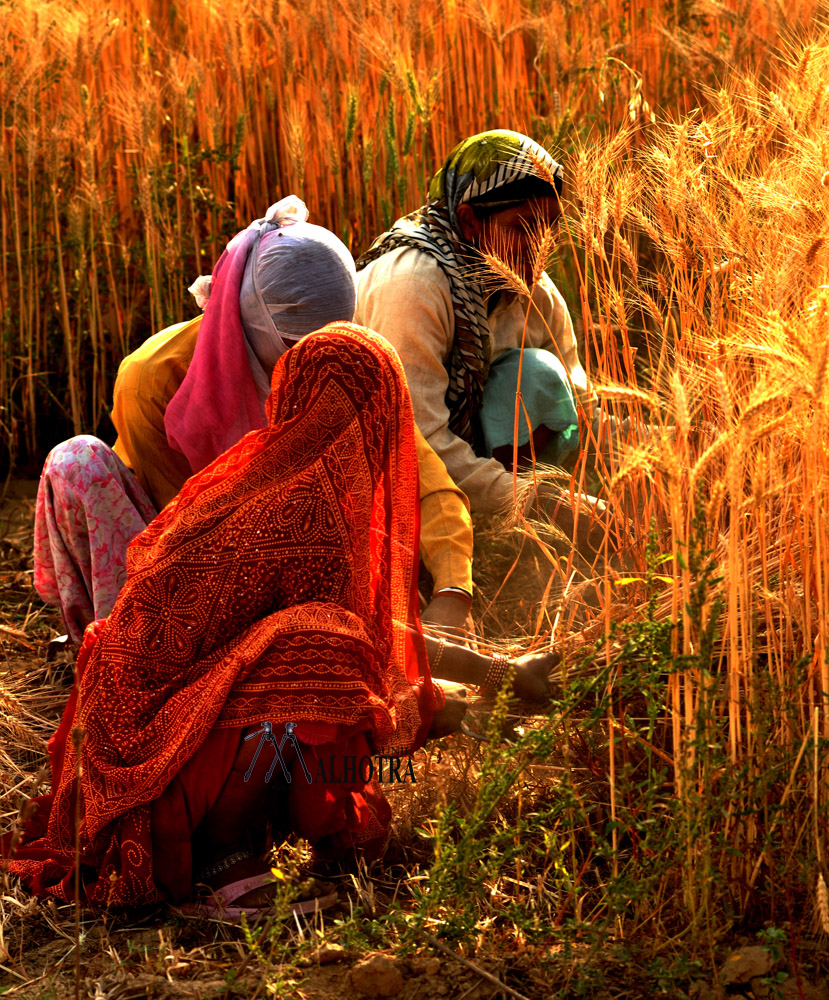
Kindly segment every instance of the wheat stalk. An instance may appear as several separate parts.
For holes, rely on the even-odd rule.
[[[829,935],[829,890],[824,879],[823,873],[819,872],[817,877],[816,890],[816,894],[817,910],[820,926],[824,934]]]

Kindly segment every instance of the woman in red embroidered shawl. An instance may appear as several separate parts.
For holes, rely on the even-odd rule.
[[[263,722],[295,722],[312,775],[320,758],[369,755],[387,746],[412,751],[423,743],[432,720],[434,695],[417,611],[418,475],[411,404],[399,359],[384,339],[348,324],[333,324],[287,351],[274,370],[266,430],[253,431],[188,482],[180,494],[132,544],[129,551],[129,579],[110,617],[89,627],[79,658],[77,681],[60,726],[50,745],[54,792],[40,799],[10,869],[35,891],[69,899],[74,897],[76,758],[72,729],[83,730],[80,848],[82,893],[94,905],[188,899],[200,865],[233,848],[222,831],[241,822],[235,810],[263,815],[264,769],[256,774],[256,791],[242,779],[257,741],[243,740]],[[377,785],[307,783],[298,765],[282,821],[329,853],[383,841],[391,813]],[[211,816],[224,793],[224,818]]]
[[[50,748],[53,793],[40,799],[8,868],[35,892],[74,899],[78,735],[82,734],[79,850],[82,897],[95,906],[187,901],[198,882],[212,886],[214,902],[191,907],[191,912],[231,915],[259,912],[268,868],[248,847],[262,851],[267,820],[306,837],[323,853],[335,856],[355,847],[377,854],[387,834],[391,811],[376,782],[307,783],[295,754],[286,755],[294,778],[281,800],[263,783],[265,764],[249,784],[244,779],[262,722],[294,723],[312,776],[321,760],[369,756],[393,746],[395,754],[411,752],[424,743],[438,703],[444,732],[457,728],[466,706],[457,692],[447,700],[431,682],[426,651],[454,681],[499,683],[510,662],[422,636],[417,607],[419,490],[412,409],[400,360],[387,341],[365,329],[333,323],[286,352],[274,368],[266,429],[253,431],[196,475],[129,548],[127,582],[109,618],[89,626],[78,660],[76,684]],[[545,698],[553,654],[529,654],[512,662],[514,690],[525,697]]]

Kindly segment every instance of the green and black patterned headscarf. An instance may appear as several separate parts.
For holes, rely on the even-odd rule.
[[[459,142],[431,182],[428,203],[396,222],[390,230],[379,236],[357,262],[357,270],[397,247],[412,247],[432,255],[449,280],[455,320],[455,333],[451,353],[446,365],[449,378],[446,400],[450,415],[449,428],[472,445],[479,445],[478,418],[490,364],[491,349],[485,296],[480,282],[469,275],[469,262],[457,217],[457,207],[465,202],[499,210],[518,205],[542,193],[561,193],[563,169],[538,143],[524,135],[509,130],[491,130]]]

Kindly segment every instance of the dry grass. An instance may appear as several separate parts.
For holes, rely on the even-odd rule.
[[[689,815],[712,793],[711,761],[700,740],[701,726],[724,751],[722,766],[747,777],[743,790],[680,863],[689,916],[706,902],[699,872],[727,872],[738,911],[750,912],[764,873],[770,887],[786,879],[770,860],[773,852],[789,871],[821,861],[824,827],[759,816],[753,796],[771,750],[786,750],[785,781],[761,809],[782,808],[791,820],[812,810],[825,821],[826,740],[829,735],[829,661],[826,648],[828,596],[826,571],[829,456],[827,449],[827,259],[824,248],[829,193],[825,180],[829,38],[819,35],[793,51],[772,89],[751,74],[731,76],[725,89],[707,95],[707,107],[677,120],[615,133],[577,157],[570,216],[573,260],[590,292],[581,297],[590,373],[608,412],[633,415],[629,446],[600,471],[601,488],[619,517],[629,517],[638,542],[630,556],[645,577],[644,532],[654,523],[660,557],[656,616],[676,623],[671,646],[677,667],[667,680],[665,711],[671,727],[671,780]],[[598,591],[608,622],[620,591],[605,579]],[[701,553],[711,554],[707,588],[700,592]],[[808,744],[814,749],[814,788],[804,752]],[[644,364],[630,365],[632,344],[638,344]],[[714,615],[716,638],[708,649],[705,632]]]
[[[278,923],[260,940],[229,926],[172,920],[163,908],[153,907],[134,913],[96,914],[30,896],[7,876],[0,875],[0,987],[5,994],[32,1000],[80,995],[109,1000],[137,1000],[141,997],[186,998],[275,996],[327,1000],[349,995],[347,968],[368,951],[399,949],[404,926],[394,912],[415,913],[412,890],[422,886],[431,851],[424,837],[451,802],[466,815],[475,809],[484,751],[478,739],[459,737],[445,740],[415,760],[418,784],[387,789],[395,814],[394,834],[383,865],[334,877],[342,901],[339,908],[309,921]],[[27,799],[49,790],[46,740],[56,728],[72,683],[72,655],[61,653],[47,661],[48,642],[60,629],[59,616],[40,605],[31,584],[31,539],[32,501],[7,501],[3,509],[7,533],[0,543],[6,556],[0,567],[5,585],[0,595],[2,662],[0,673],[0,813],[4,831],[17,829],[19,810],[28,815]],[[430,949],[424,935],[406,941],[401,967],[406,978],[401,1000],[428,1000],[438,981],[446,984],[448,997],[487,997],[495,995],[477,969],[518,984],[533,997],[544,995],[546,979],[533,968],[532,952],[509,960],[500,935],[476,952],[454,944],[455,954],[474,958],[473,969],[440,953],[440,980],[422,971]],[[526,803],[550,795],[550,777],[561,770],[541,763],[530,770],[524,794]],[[522,897],[524,881],[508,871],[491,885],[499,906]],[[545,721],[516,707],[503,722],[506,733]],[[343,949],[336,964],[321,967],[314,958],[321,943],[339,943]],[[474,732],[485,732],[491,705],[481,702],[474,706],[467,723]],[[287,868],[301,862],[308,868],[308,852],[301,846],[283,849],[280,863]],[[506,800],[492,818],[504,828],[514,821],[514,802]],[[558,975],[566,977],[568,965],[557,958]],[[539,902],[550,905],[539,887]]]

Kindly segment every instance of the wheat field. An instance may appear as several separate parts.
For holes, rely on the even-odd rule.
[[[114,370],[125,352],[190,309],[184,288],[216,259],[228,237],[286,191],[303,195],[316,221],[333,229],[357,254],[400,213],[420,203],[428,178],[459,137],[505,123],[568,152],[576,135],[601,134],[661,109],[677,114],[695,107],[707,86],[733,68],[779,73],[773,50],[779,36],[811,24],[817,12],[811,0],[800,0],[790,13],[778,3],[663,5],[651,2],[566,4],[496,0],[426,5],[409,0],[385,3],[139,2],[100,4],[62,0],[19,0],[0,6],[0,105],[4,113],[0,161],[0,298],[2,326],[0,397],[7,445],[2,464],[35,470],[60,433],[107,429],[106,413]]]
[[[83,950],[73,911],[40,909],[9,884],[0,906],[0,955],[10,995],[123,997],[126,982],[169,996],[344,996],[338,980],[304,987],[297,963],[325,938],[349,950],[420,954],[438,938],[479,970],[468,980],[447,978],[448,997],[485,996],[487,967],[515,996],[574,997],[724,996],[742,987],[757,996],[827,996],[829,761],[829,452],[829,43],[824,8],[810,0],[557,3],[547,0],[245,2],[132,0],[104,8],[89,2],[19,0],[0,6],[0,260],[0,404],[8,475],[34,474],[50,446],[73,431],[113,436],[106,414],[118,360],[153,331],[193,313],[184,288],[215,261],[227,238],[280,196],[293,192],[357,254],[398,215],[419,205],[429,177],[458,138],[497,125],[524,131],[546,143],[566,167],[566,217],[553,270],[583,337],[583,358],[605,413],[628,421],[620,446],[595,467],[581,460],[567,484],[607,499],[613,518],[605,559],[590,567],[556,541],[554,526],[536,521],[477,525],[475,610],[483,641],[560,647],[559,698],[548,718],[499,704],[476,717],[492,744],[460,737],[428,752],[419,786],[395,799],[397,869],[355,877],[352,916],[311,930],[280,925],[255,938],[216,932],[209,941],[150,916],[160,944],[136,959],[106,916]],[[42,646],[59,625],[38,607],[25,571],[16,562],[5,583],[3,816],[10,822],[33,787],[69,678],[43,663]],[[77,945],[59,975],[26,954],[36,921]],[[727,964],[747,944],[762,948],[770,967],[742,980]],[[402,997],[432,996],[410,964]],[[25,557],[26,538],[6,526],[12,561]],[[192,968],[173,977],[167,952]],[[234,961],[256,980],[228,978]]]

